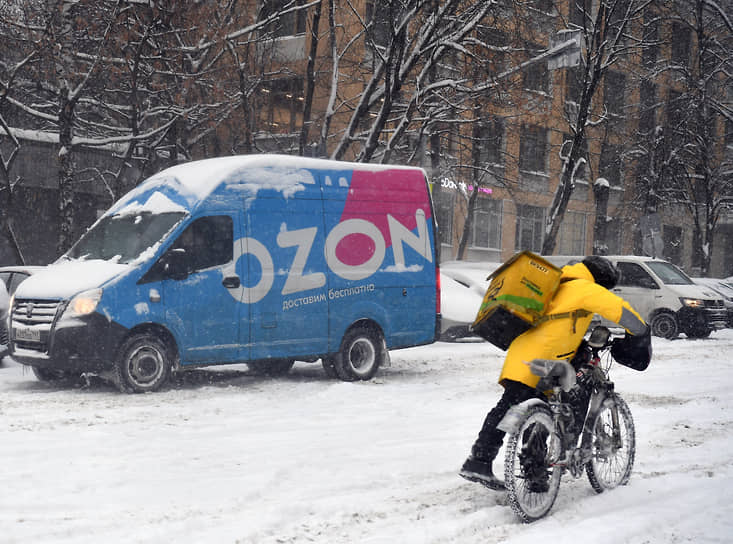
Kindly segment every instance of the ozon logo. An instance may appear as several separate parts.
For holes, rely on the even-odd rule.
[[[323,250],[326,264],[329,270],[343,279],[355,281],[366,279],[378,271],[384,262],[387,246],[384,236],[376,225],[364,219],[353,218],[340,222],[327,234]],[[288,269],[288,274],[281,295],[289,295],[326,286],[326,274],[322,272],[303,273],[318,232],[317,226],[290,231],[284,223],[276,239],[279,248],[296,247],[296,252]],[[235,242],[235,263],[244,255],[249,255],[258,261],[262,271],[259,281],[251,287],[241,287],[227,290],[236,300],[250,304],[259,302],[271,291],[275,276],[275,264],[268,248],[255,238],[245,237]],[[425,211],[417,208],[415,215],[417,235],[391,215],[387,215],[388,230],[395,261],[395,270],[407,270],[403,245],[409,246],[429,262],[433,261]],[[356,234],[366,236],[373,242],[373,249],[370,256],[361,264],[347,264],[340,259],[337,253],[338,244],[347,237]]]

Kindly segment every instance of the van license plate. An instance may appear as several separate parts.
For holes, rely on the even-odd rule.
[[[41,342],[41,333],[39,329],[25,328],[14,328],[14,336],[15,340],[29,341],[36,342]]]

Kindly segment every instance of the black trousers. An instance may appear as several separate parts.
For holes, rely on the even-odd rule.
[[[494,408],[488,412],[481,429],[471,451],[474,458],[487,462],[493,461],[502,445],[505,433],[497,428],[497,426],[511,407],[532,398],[538,398],[542,395],[536,390],[522,383],[510,380],[504,380],[504,393]]]

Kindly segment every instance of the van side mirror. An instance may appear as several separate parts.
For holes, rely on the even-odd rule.
[[[175,280],[183,280],[187,278],[189,274],[188,269],[188,256],[185,249],[179,248],[168,251],[163,259],[162,263],[165,277]]]

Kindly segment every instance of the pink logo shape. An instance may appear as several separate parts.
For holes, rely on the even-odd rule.
[[[392,245],[388,222],[388,214],[411,231],[417,229],[416,211],[422,209],[427,219],[431,218],[431,209],[426,181],[421,171],[395,169],[381,172],[354,171],[348,195],[340,221],[352,219],[363,219],[375,225],[383,237],[387,248]],[[362,264],[369,260],[375,250],[375,244],[369,236],[359,233],[345,236],[336,247],[336,256],[343,263],[352,266]]]

